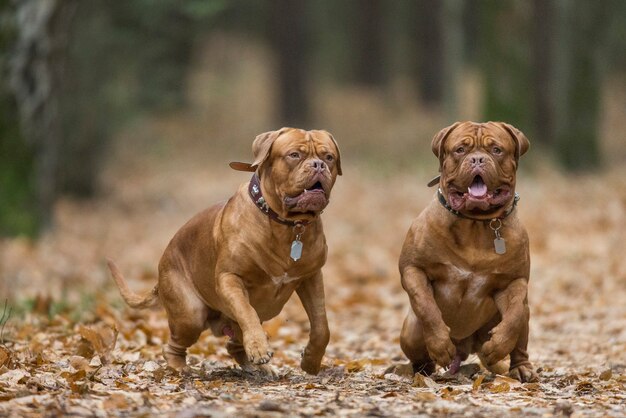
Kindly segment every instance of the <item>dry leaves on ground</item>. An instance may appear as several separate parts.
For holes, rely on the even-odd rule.
[[[149,289],[156,279],[154,266],[171,235],[193,212],[232,193],[237,183],[246,181],[240,174],[213,173],[200,168],[179,172],[159,168],[154,176],[131,177],[105,200],[85,203],[62,201],[58,209],[59,229],[35,243],[18,239],[2,241],[1,288],[10,297],[14,312],[4,328],[0,350],[0,414],[11,416],[70,415],[86,416],[169,415],[182,416],[415,416],[419,414],[461,416],[625,416],[626,410],[626,270],[622,248],[626,238],[626,189],[623,170],[571,179],[549,171],[519,177],[520,216],[530,232],[533,262],[530,287],[531,321],[530,354],[542,381],[524,384],[483,371],[472,356],[455,377],[440,370],[433,377],[414,376],[399,348],[399,331],[409,303],[400,286],[396,262],[407,227],[433,194],[408,173],[384,179],[352,167],[352,175],[340,179],[324,219],[330,250],[324,273],[332,338],[319,376],[308,376],[299,369],[299,356],[307,337],[307,318],[297,301],[291,300],[279,317],[266,324],[280,377],[272,381],[236,368],[225,352],[225,340],[206,333],[190,351],[191,372],[182,376],[166,368],[160,352],[169,335],[163,310],[133,311],[123,306],[101,262],[106,255],[115,258],[130,278],[133,289]],[[570,190],[586,190],[584,197]]]

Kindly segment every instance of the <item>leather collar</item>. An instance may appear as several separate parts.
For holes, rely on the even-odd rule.
[[[273,210],[269,206],[262,193],[259,176],[255,173],[254,173],[249,183],[248,191],[253,203],[272,220],[278,223],[292,227],[301,226],[306,226],[311,222],[304,220],[288,220],[281,217]]]
[[[461,218],[466,219],[477,221],[487,222],[491,222],[495,220],[500,220],[504,219],[510,215],[515,209],[520,198],[519,194],[516,191],[514,198],[512,206],[507,209],[502,216],[497,217],[489,219],[480,219],[467,216],[458,211],[453,209],[448,203],[442,193],[440,188],[438,188],[437,193],[438,200],[442,206],[446,209],[451,213]]]

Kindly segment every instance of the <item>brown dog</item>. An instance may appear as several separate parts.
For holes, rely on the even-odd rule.
[[[267,364],[273,355],[261,323],[277,316],[295,289],[310,320],[310,337],[301,361],[302,370],[312,374],[318,374],[329,338],[321,269],[326,259],[327,247],[319,215],[326,206],[337,175],[341,175],[340,152],[334,139],[327,131],[306,131],[290,127],[258,135],[253,143],[254,163],[231,163],[231,167],[238,170],[255,172],[250,182],[242,185],[233,197],[198,214],[180,229],[170,242],[159,263],[159,280],[152,292],[141,296],[131,292],[116,266],[109,261],[110,269],[124,299],[132,307],[143,308],[160,301],[166,309],[171,333],[170,340],[164,348],[164,354],[169,366],[179,370],[186,365],[186,349],[197,341],[201,333],[209,327],[216,336],[228,335],[227,351],[243,367],[255,366],[268,373],[275,373]]]
[[[497,122],[477,123],[459,122],[440,131],[432,140],[432,150],[440,161],[439,190],[436,197],[413,223],[406,237],[399,262],[402,284],[409,297],[412,308],[404,321],[401,336],[401,347],[412,363],[415,371],[427,374],[434,372],[436,364],[450,368],[454,374],[468,355],[477,352],[482,363],[491,371],[503,373],[504,358],[510,354],[509,375],[523,382],[536,380],[527,352],[529,313],[527,294],[530,265],[528,237],[514,210],[518,199],[515,188],[518,159],[529,149],[529,141],[520,131],[508,124]]]

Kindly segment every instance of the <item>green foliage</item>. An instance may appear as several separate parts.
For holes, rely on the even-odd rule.
[[[0,236],[22,234],[33,236],[38,230],[38,222],[36,212],[34,181],[34,152],[31,146],[25,142],[20,132],[18,112],[14,101],[8,89],[7,76],[7,70],[9,47],[13,41],[15,34],[14,22],[11,17],[8,1],[1,1],[0,6],[0,80],[4,80],[0,85]]]
[[[485,88],[484,108],[483,112],[485,120],[497,120],[506,121],[524,130],[531,125],[531,105],[532,101],[530,47],[529,28],[529,8],[525,7],[529,3],[510,0],[486,0],[480,3],[480,67],[482,71]]]

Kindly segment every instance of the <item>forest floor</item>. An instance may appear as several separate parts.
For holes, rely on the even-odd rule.
[[[0,290],[9,300],[3,320],[0,350],[0,415],[22,417],[69,415],[80,416],[308,416],[626,416],[626,266],[623,246],[626,241],[626,171],[617,168],[601,174],[571,177],[540,167],[518,176],[519,214],[531,237],[532,268],[530,286],[531,326],[529,352],[541,381],[522,384],[502,376],[492,376],[480,368],[474,355],[456,377],[439,370],[432,378],[412,377],[398,344],[401,324],[409,305],[398,278],[397,257],[410,222],[434,195],[425,185],[427,173],[374,174],[363,166],[346,164],[323,218],[329,246],[329,259],[324,269],[331,338],[319,376],[306,375],[299,367],[299,354],[307,339],[307,318],[295,296],[277,318],[265,324],[275,356],[272,361],[281,374],[275,381],[241,371],[226,354],[224,338],[216,338],[206,332],[190,351],[191,374],[179,375],[166,368],[160,352],[169,335],[163,309],[135,311],[123,306],[102,261],[108,256],[115,259],[135,290],[145,290],[154,286],[157,260],[172,235],[194,212],[229,196],[248,176],[211,165],[170,163],[109,167],[103,197],[87,202],[61,200],[56,212],[57,228],[38,240],[6,239],[0,242]]]

